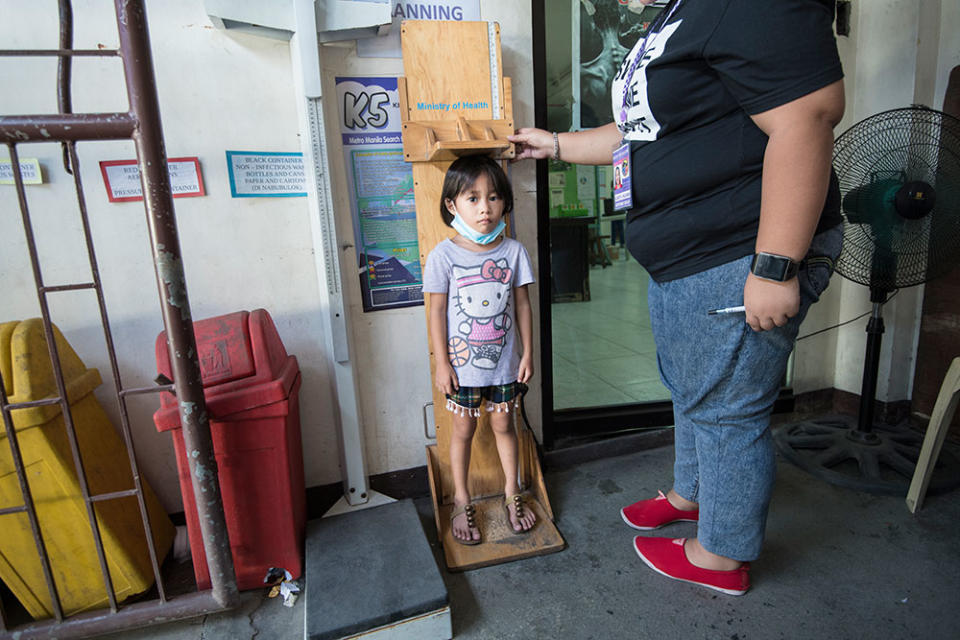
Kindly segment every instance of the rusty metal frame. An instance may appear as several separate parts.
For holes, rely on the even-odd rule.
[[[54,610],[54,618],[9,629],[5,612],[0,605],[0,639],[85,637],[206,614],[239,606],[239,597],[223,509],[194,336],[167,167],[146,17],[143,0],[114,0],[120,45],[118,50],[73,50],[71,0],[59,0],[60,47],[48,50],[1,50],[0,56],[54,56],[58,58],[58,114],[0,116],[0,141],[8,146],[16,190],[49,353],[57,386],[57,397],[10,404],[0,376],[0,411],[23,498],[23,505],[0,510],[0,515],[27,513]],[[123,388],[92,240],[76,148],[77,141],[132,139],[136,148],[161,309],[171,357],[174,383],[146,388]],[[64,616],[23,464],[12,416],[14,410],[53,404],[60,405],[109,603],[110,609]],[[126,396],[171,391],[179,398],[180,416],[202,536],[212,584],[211,590],[171,598],[165,591],[143,492],[143,485],[133,443],[126,404]],[[96,292],[121,420],[121,427],[135,489],[91,496],[86,480],[47,302],[47,294],[91,288]],[[92,277],[90,282],[48,286],[44,283],[16,147],[22,143],[62,142],[64,169],[73,176]],[[158,591],[157,600],[127,605],[117,603],[94,510],[95,502],[136,495]],[[71,63],[74,56],[119,56],[122,61],[130,108],[127,113],[73,114],[71,100]]]

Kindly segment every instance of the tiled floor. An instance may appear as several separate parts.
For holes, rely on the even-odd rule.
[[[590,271],[591,301],[556,303],[552,306],[554,400],[556,409],[592,407],[669,399],[669,393],[659,380],[654,346],[647,309],[647,284],[649,276],[635,260],[621,257],[608,267],[593,266]]]

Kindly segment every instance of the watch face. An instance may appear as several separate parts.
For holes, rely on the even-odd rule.
[[[782,282],[790,279],[795,276],[799,265],[788,257],[764,253],[757,253],[754,257],[751,270],[754,275],[761,278]]]

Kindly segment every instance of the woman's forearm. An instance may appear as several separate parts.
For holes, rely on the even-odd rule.
[[[597,165],[611,164],[613,152],[621,142],[622,134],[613,122],[597,128],[573,132],[563,132],[558,134],[558,139],[560,151],[560,160],[574,164]]]
[[[553,133],[545,130],[532,128],[523,128],[507,138],[518,146],[516,159],[546,159],[555,157],[555,152],[559,152],[559,160],[575,164],[600,165],[611,164],[613,151],[620,143],[622,135],[614,123],[577,132],[559,132],[555,142]]]

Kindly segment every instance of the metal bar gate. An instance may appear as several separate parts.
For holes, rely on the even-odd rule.
[[[220,493],[173,207],[143,0],[114,0],[120,45],[118,50],[73,50],[71,0],[59,0],[60,47],[52,50],[0,50],[0,56],[54,56],[58,58],[58,115],[0,116],[0,140],[8,146],[16,190],[49,353],[56,382],[57,397],[10,404],[0,376],[0,409],[24,504],[0,511],[0,517],[25,512],[30,524],[53,607],[54,619],[11,628],[0,603],[0,638],[58,638],[85,637],[210,613],[238,606],[239,598]],[[76,147],[78,141],[133,139],[137,154],[158,289],[174,377],[173,383],[146,388],[123,388],[102,289],[85,202]],[[60,405],[110,608],[68,617],[64,615],[25,470],[11,413],[15,410],[54,404]],[[132,394],[174,392],[179,400],[183,438],[187,450],[203,541],[213,589],[172,598],[166,593],[156,552],[128,418],[126,398]],[[91,496],[78,444],[47,301],[47,294],[89,288],[96,292],[121,420],[121,426],[135,489]],[[92,277],[90,282],[48,285],[43,281],[17,148],[22,143],[61,141],[65,171],[73,176]],[[95,502],[131,496],[137,496],[158,593],[157,600],[120,606],[117,602],[94,509]],[[71,63],[74,56],[119,56],[122,62],[130,108],[128,113],[73,114],[71,100]]]

